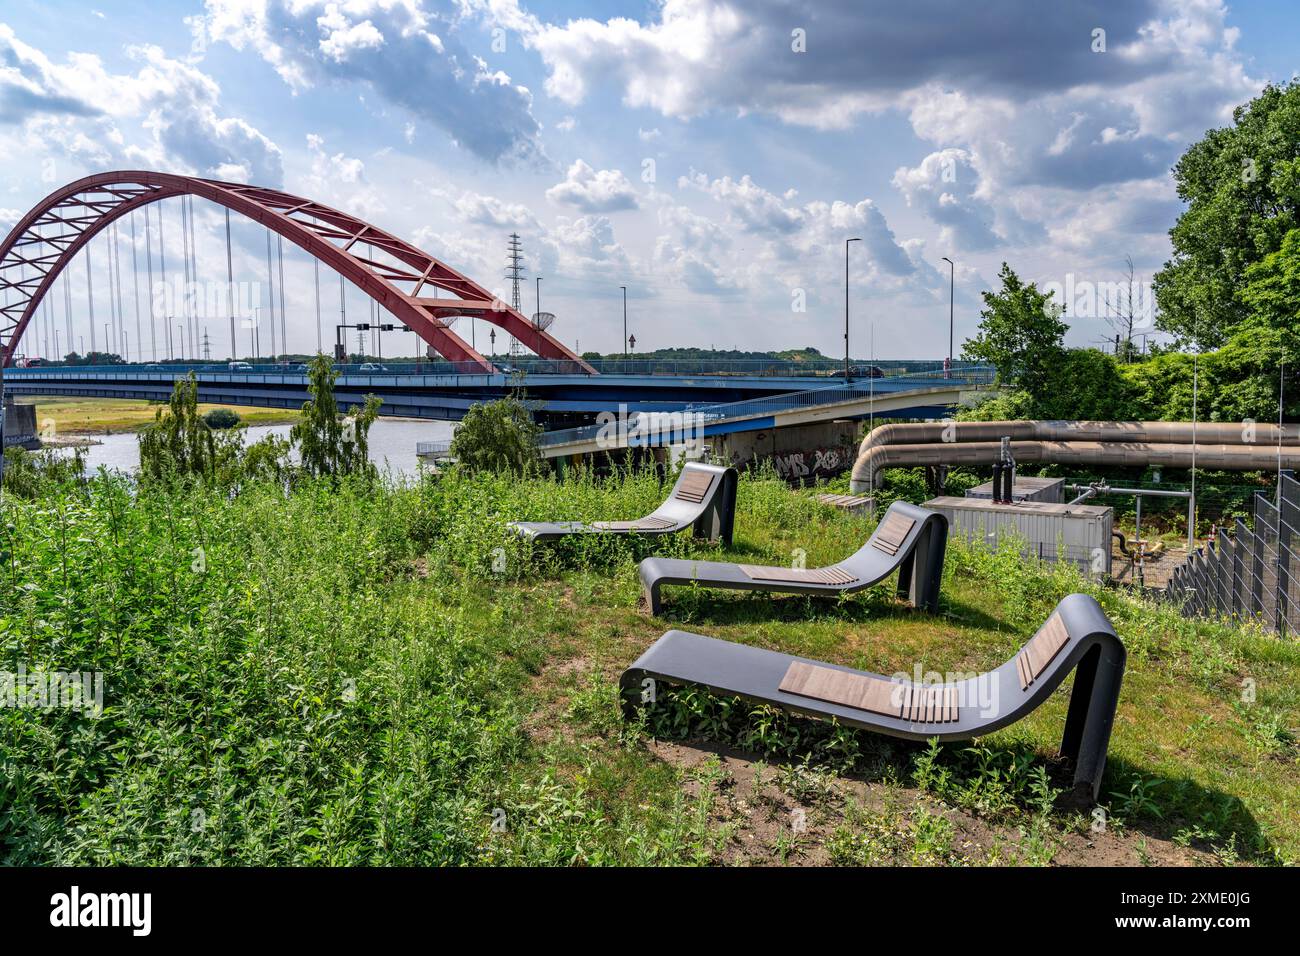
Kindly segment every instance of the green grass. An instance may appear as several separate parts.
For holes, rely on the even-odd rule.
[[[601,482],[442,477],[418,485],[250,487],[237,496],[144,489],[110,478],[32,500],[5,498],[0,576],[0,669],[102,671],[106,709],[99,718],[68,710],[0,709],[0,862],[162,864],[1006,863],[1090,862],[1085,845],[1109,846],[1119,862],[1139,863],[1149,846],[1204,862],[1290,862],[1300,858],[1299,645],[1249,631],[1194,621],[1058,571],[1025,570],[1013,554],[950,549],[940,615],[904,609],[883,586],[842,602],[671,589],[663,620],[639,612],[635,561],[650,552],[786,563],[802,547],[810,567],[842,558],[864,541],[871,524],[836,512],[768,477],[743,477],[735,546],[725,550],[689,540],[575,540],[547,550],[516,543],[503,532],[509,519],[628,517],[649,512],[665,493],[657,478],[640,472]],[[626,725],[617,711],[616,675],[665,629],[672,626],[877,671],[982,670],[1007,659],[1066,592],[1083,588],[1098,594],[1130,651],[1104,792],[1106,845],[1089,817],[1053,803],[1064,781],[1054,760],[1069,683],[1032,717],[970,745],[915,746],[686,691],[667,695],[651,717]]]
[[[121,432],[131,432],[153,423],[158,404],[144,400],[76,397],[42,397],[38,399],[19,399],[23,403],[36,405],[37,428],[46,435],[94,435]],[[298,420],[298,412],[280,409],[201,403],[198,408],[201,415],[219,407],[239,413],[242,424],[249,425],[292,423]]]

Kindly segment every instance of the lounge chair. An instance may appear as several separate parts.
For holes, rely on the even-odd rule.
[[[1101,783],[1125,665],[1126,651],[1098,603],[1088,595],[1072,594],[1064,598],[1041,628],[1011,659],[993,671],[954,683],[920,684],[676,630],[663,634],[620,678],[624,715],[631,718],[640,707],[653,707],[658,684],[703,686],[713,693],[770,704],[798,714],[826,719],[908,740],[959,740],[984,735],[1018,720],[1042,704],[1071,671],[1077,667],[1059,753],[1073,764],[1075,792],[1095,800]]]
[[[865,545],[851,556],[834,565],[815,569],[760,566],[686,559],[649,558],[640,562],[639,571],[646,602],[652,615],[660,613],[662,606],[661,591],[664,585],[688,585],[694,583],[711,588],[828,595],[857,592],[876,583],[898,570],[898,594],[908,598],[915,607],[937,611],[947,533],[947,519],[941,514],[903,502],[893,502]]]
[[[686,462],[668,498],[651,515],[631,521],[567,522],[512,522],[507,526],[517,534],[538,541],[547,541],[578,534],[647,535],[672,534],[692,525],[695,536],[730,544],[733,536],[737,481],[737,474],[734,468],[691,462]]]

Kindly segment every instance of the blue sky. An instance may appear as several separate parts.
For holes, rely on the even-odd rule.
[[[59,183],[102,169],[146,167],[269,184],[363,214],[502,292],[506,234],[522,234],[530,275],[543,274],[543,307],[559,314],[554,333],[583,349],[618,349],[623,284],[639,349],[683,344],[724,348],[842,347],[844,238],[856,235],[850,284],[855,354],[866,356],[873,333],[877,357],[934,357],[947,351],[948,256],[957,262],[957,341],[974,330],[981,292],[1007,259],[1024,277],[1073,289],[1123,280],[1129,257],[1141,283],[1168,257],[1167,231],[1180,207],[1167,171],[1183,149],[1268,83],[1291,79],[1300,10],[1291,5],[1180,0],[967,3],[781,2],[522,3],[518,0],[225,0],[84,4],[5,0],[0,24],[0,226],[13,221]],[[291,346],[314,344],[310,267],[289,250]],[[1103,309],[1072,301],[1071,344],[1091,344],[1111,334]],[[199,260],[217,261],[218,217],[200,217]],[[262,240],[250,227],[241,231],[241,269],[255,270]]]

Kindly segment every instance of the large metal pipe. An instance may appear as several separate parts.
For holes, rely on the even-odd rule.
[[[1194,445],[1129,441],[1012,441],[1010,448],[1015,461],[1094,466],[1142,467],[1155,465],[1172,468],[1191,468],[1194,454],[1196,467],[1214,470],[1250,471],[1300,467],[1300,447],[1293,442],[1279,449],[1261,443],[1253,445],[1198,442]],[[887,468],[926,465],[986,465],[1002,461],[1002,444],[995,441],[876,445],[858,458],[851,474],[851,491],[866,492],[879,485],[882,473]]]
[[[1083,464],[1168,465],[1172,467],[1190,467],[1190,451],[1185,465],[1174,464],[1169,452],[1148,456],[1142,450],[1147,447],[1184,445],[1189,449],[1195,440],[1197,466],[1238,470],[1270,470],[1297,459],[1286,450],[1300,450],[1300,428],[1287,433],[1286,426],[1249,423],[1055,421],[1020,420],[993,422],[944,422],[887,424],[874,429],[863,439],[851,476],[851,489],[864,492],[879,483],[879,468],[929,464],[987,464],[995,460],[983,452],[957,450],[974,444],[991,444],[995,448],[1002,437],[1011,437],[1014,458],[1041,461],[1056,460],[1051,458],[1029,458],[1016,449],[1028,444],[1047,443],[1090,446],[1120,444],[1129,450],[1125,461],[1068,459]],[[1212,453],[1214,448],[1230,446],[1253,450],[1257,455],[1230,454],[1231,464],[1215,464],[1201,456]],[[893,452],[876,454],[880,448],[911,449],[912,460]],[[935,445],[932,451],[921,453],[919,449]]]

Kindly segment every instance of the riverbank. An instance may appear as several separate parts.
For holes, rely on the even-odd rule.
[[[722,549],[679,536],[652,542],[591,537],[535,550],[506,532],[508,519],[597,519],[647,514],[665,493],[656,476],[641,472],[605,481],[464,477],[452,472],[435,480],[248,485],[237,494],[132,486],[110,479],[41,500],[5,499],[14,587],[0,590],[0,656],[37,670],[103,674],[104,714],[93,718],[64,710],[0,708],[0,735],[12,742],[9,785],[0,789],[0,863],[404,865],[487,863],[554,864],[1267,864],[1300,859],[1300,761],[1295,728],[1300,646],[1252,631],[1182,618],[1172,609],[1082,581],[1070,567],[1025,566],[1013,547],[997,555],[950,544],[939,615],[900,606],[888,582],[842,602],[678,589],[659,619],[638,609],[637,559],[651,552],[785,565],[802,548],[809,566],[828,564],[859,548],[873,522],[837,511],[771,477],[742,477],[734,546]],[[628,723],[618,714],[617,675],[671,626],[882,673],[980,671],[1007,660],[1066,592],[1095,593],[1127,645],[1129,657],[1101,799],[1105,815],[1085,815],[1052,800],[1067,778],[1056,759],[1068,685],[1026,720],[969,743],[928,748],[737,706],[697,692],[666,696],[658,720]]]
[[[18,404],[36,404],[37,429],[46,435],[52,434],[56,441],[47,444],[66,444],[57,440],[60,435],[90,436],[134,432],[154,421],[155,414],[161,403],[127,399],[69,397],[25,397],[17,398]],[[300,414],[295,410],[212,404],[205,403],[198,406],[201,414],[219,408],[229,409],[239,414],[242,424],[256,425],[293,424]]]

